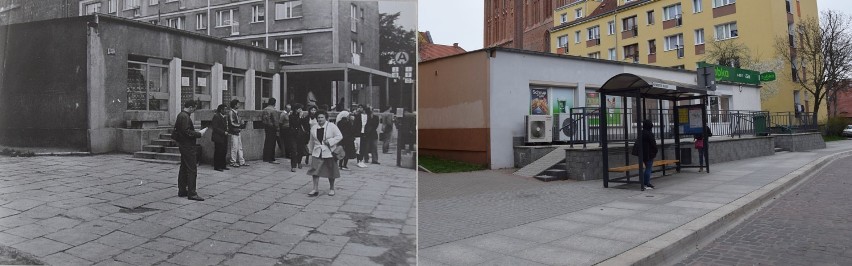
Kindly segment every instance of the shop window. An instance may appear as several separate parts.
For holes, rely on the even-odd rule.
[[[222,94],[222,98],[224,103],[229,103],[233,99],[237,99],[241,102],[245,102],[245,79],[244,70],[234,69],[226,69],[223,73],[223,80],[224,84],[222,84],[223,89]]]
[[[168,86],[168,66],[162,59],[148,58],[130,55],[128,59],[127,76],[127,110],[140,110],[163,111],[168,110],[169,91]]]

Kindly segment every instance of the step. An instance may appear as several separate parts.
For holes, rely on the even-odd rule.
[[[775,153],[786,151],[782,148],[776,147],[775,149],[774,147],[774,152],[777,152]]]
[[[165,153],[178,154],[180,153],[179,148],[180,147],[165,147],[164,151]]]
[[[164,140],[171,140],[171,134],[169,133],[162,133],[160,134],[159,135],[159,139]]]
[[[172,140],[163,140],[160,139],[156,140],[152,140],[151,143],[153,145],[157,145],[167,147],[172,147],[176,146],[176,142],[175,142]]]
[[[568,172],[564,168],[562,169],[550,169],[543,172],[542,174],[548,176],[552,176],[557,177],[563,179],[567,179],[568,177]]]
[[[143,151],[152,152],[162,152],[164,151],[164,147],[160,145],[147,145],[143,146]]]
[[[180,164],[180,161],[163,160],[153,159],[132,158],[131,158],[127,158],[128,160],[132,160],[146,162],[152,163],[167,164],[171,164],[173,165]]]
[[[562,178],[554,176],[544,175],[537,175],[539,176],[535,176],[534,178],[539,180],[545,182],[555,181],[562,180]]]
[[[139,151],[141,152],[136,152],[133,154],[133,158],[146,159],[155,159],[160,160],[175,161],[179,162],[181,157],[180,154],[164,153],[153,152]]]

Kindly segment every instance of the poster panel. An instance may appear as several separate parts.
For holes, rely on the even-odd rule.
[[[548,100],[548,89],[544,88],[531,88],[530,105],[530,115],[549,115]]]

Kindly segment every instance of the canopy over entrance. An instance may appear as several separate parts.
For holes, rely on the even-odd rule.
[[[692,97],[696,94],[702,95],[706,95],[709,90],[700,88],[696,85],[688,84],[672,81],[626,73],[622,73],[611,78],[597,91],[603,94],[614,96],[619,96],[636,97],[637,93],[642,95],[642,98],[660,99],[667,100],[677,100],[680,98]]]

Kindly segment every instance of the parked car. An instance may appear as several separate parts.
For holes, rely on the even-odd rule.
[[[852,137],[852,125],[847,125],[847,127],[842,131],[842,135],[845,137]]]

